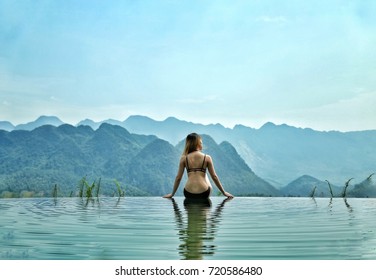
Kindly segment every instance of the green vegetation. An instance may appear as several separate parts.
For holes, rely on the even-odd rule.
[[[115,182],[117,189],[118,197],[123,197],[125,196],[125,192],[122,188],[120,184],[116,179]]]
[[[78,187],[79,190],[78,195],[81,198],[92,199],[93,197],[94,191],[95,193],[95,197],[98,199],[100,195],[101,185],[101,178],[99,178],[98,183],[95,179],[91,184],[87,181],[86,176],[80,180]],[[114,180],[116,187],[116,191],[118,191],[113,194],[117,193],[119,198],[120,197],[124,197],[125,196],[125,192],[118,181]]]
[[[184,143],[183,141],[175,146],[154,136],[132,134],[122,127],[103,123],[97,130],[84,126],[63,125],[56,127],[45,125],[30,131],[15,130],[10,132],[0,131],[0,198],[39,197],[83,197],[116,196],[121,197],[125,195],[125,184],[127,196],[161,196],[171,191]],[[282,189],[277,189],[269,183],[256,175],[249,167],[230,143],[225,141],[218,145],[209,135],[203,135],[204,152],[210,155],[215,163],[216,170],[226,190],[236,196],[307,196],[313,186],[317,186],[313,195],[324,197],[329,196],[334,197],[340,195],[342,189],[309,176],[303,176]],[[350,197],[376,197],[376,187],[372,179],[373,172],[367,179],[353,187],[348,184],[341,194]],[[176,195],[182,195],[182,185]]]
[[[51,191],[56,184],[58,187],[52,196],[67,197],[77,196],[82,197],[115,196],[124,196],[125,192],[122,186],[127,185],[127,196],[161,196],[170,192],[175,178],[182,149],[181,144],[174,146],[169,143],[154,136],[138,135],[129,133],[126,129],[115,125],[102,124],[96,131],[87,126],[79,126],[63,125],[56,127],[45,125],[30,131],[15,130],[10,132],[0,131],[0,197],[42,197],[51,196]],[[204,136],[205,152],[211,155],[216,163],[217,172],[227,190],[235,195],[242,195],[252,193],[269,196],[278,196],[280,192],[271,185],[256,175],[245,163],[230,143],[224,142],[219,145],[209,136]],[[176,195],[182,195],[182,186]],[[117,181],[114,186],[115,177]]]

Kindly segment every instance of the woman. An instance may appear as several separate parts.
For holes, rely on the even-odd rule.
[[[175,180],[172,193],[164,196],[164,198],[172,198],[175,194],[179,186],[181,180],[183,175],[185,167],[188,175],[188,179],[184,188],[184,196],[187,198],[208,198],[211,192],[211,186],[206,174],[206,169],[208,169],[212,179],[223,195],[229,198],[234,196],[225,191],[215,171],[213,162],[210,156],[202,153],[203,144],[202,143],[202,138],[196,133],[191,133],[186,138],[185,148],[180,160],[178,172]]]

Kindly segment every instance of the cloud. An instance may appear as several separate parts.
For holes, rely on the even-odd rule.
[[[375,129],[376,117],[376,92],[362,92],[353,97],[345,99],[340,99],[335,102],[316,107],[285,112],[284,119],[289,121],[290,123],[298,126],[309,127],[320,130],[334,130],[347,131],[368,130]]]
[[[264,16],[266,15],[258,17],[256,19],[257,22],[272,23],[283,23],[288,22],[287,18],[283,16]]]

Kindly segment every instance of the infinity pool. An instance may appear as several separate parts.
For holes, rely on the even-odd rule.
[[[79,198],[37,199],[0,199],[0,259],[34,259],[38,260],[63,259],[83,260],[92,259],[104,260],[106,259],[119,260],[218,259],[238,260],[259,259],[290,259],[294,260],[307,259],[325,260],[362,259],[376,259],[376,199],[348,199],[336,198],[331,200],[327,198],[237,198],[227,201],[219,197],[198,203],[188,203],[182,196],[172,200],[155,197],[130,197],[128,198],[103,198],[87,201]]]

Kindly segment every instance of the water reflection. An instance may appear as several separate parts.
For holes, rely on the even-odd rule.
[[[346,198],[344,198],[344,202],[349,212],[351,213],[353,210],[350,204],[348,203]]]
[[[349,213],[353,212],[353,210],[352,206],[348,203],[347,198],[343,198],[344,203],[347,208],[349,212]],[[330,212],[331,212],[333,207],[333,199],[331,196],[328,206]]]
[[[332,211],[333,205],[333,199],[331,196],[328,206],[330,211]]]
[[[184,220],[184,214],[180,209],[174,198],[171,199],[175,215],[175,218],[178,230],[179,239],[181,243],[178,249],[179,253],[184,260],[201,259],[205,256],[212,255],[215,253],[216,246],[214,244],[214,240],[220,218],[224,205],[231,199],[227,198],[217,205],[217,206],[213,212],[211,211],[212,203],[210,199],[184,199],[184,207],[186,214],[186,220]]]

